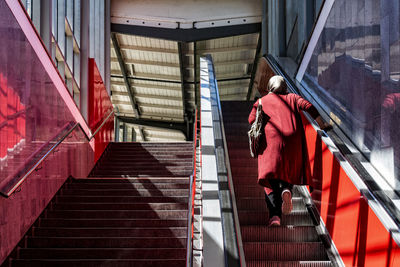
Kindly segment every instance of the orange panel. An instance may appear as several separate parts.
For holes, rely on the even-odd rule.
[[[341,167],[339,162],[327,148],[317,133],[303,116],[307,141],[307,145],[311,162],[311,167],[314,178],[314,190],[312,193],[312,197],[329,232],[346,266],[400,266],[400,250],[386,229],[344,171]]]

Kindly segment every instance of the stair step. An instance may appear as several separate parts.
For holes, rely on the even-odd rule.
[[[85,248],[89,247],[92,248],[175,248],[186,248],[186,237],[143,237],[139,238],[127,237],[27,237],[27,245],[32,248]]]
[[[186,237],[187,233],[187,227],[167,227],[159,228],[161,227],[149,228],[151,227],[143,228],[107,228],[103,227],[99,228],[87,227],[86,228],[78,227],[71,228],[65,227],[33,227],[33,235],[36,237],[41,236],[64,237],[155,237],[153,236],[162,237]]]
[[[161,219],[138,219],[140,218],[134,219],[82,219],[60,218],[46,218],[44,219],[40,219],[40,226],[43,227],[143,227],[147,228],[162,227],[187,227],[187,218]]]
[[[246,260],[263,260],[286,261],[297,261],[302,260],[318,261],[322,260],[324,261],[328,260],[325,250],[321,242],[316,242],[251,242],[247,242],[243,244],[244,250],[246,256]]]
[[[167,219],[182,218],[186,218],[188,212],[185,208],[185,210],[155,210],[151,211],[145,210],[60,210],[48,211],[46,215],[47,218],[71,218],[102,219],[106,218],[133,219],[137,218],[156,219]]]
[[[189,142],[169,142],[161,143],[163,142],[158,143],[154,142],[114,142],[110,143],[111,149],[126,148],[146,148],[167,147],[190,147],[194,146],[192,141],[187,141]]]
[[[166,175],[178,172],[188,172],[192,171],[192,164],[188,164],[187,166],[181,165],[183,166],[153,164],[155,165],[149,166],[130,166],[132,165],[122,167],[113,165],[114,166],[103,166],[96,168],[95,172],[98,173],[115,173],[120,174],[131,173],[146,174],[148,173],[150,175],[166,173]]]
[[[158,148],[148,148],[144,149],[130,148],[116,148],[109,152],[110,153],[106,156],[119,154],[124,155],[141,155],[145,157],[150,157],[155,154],[165,154],[169,152],[171,156],[172,155],[193,155],[193,149],[192,147],[188,148],[178,148],[180,147],[174,148],[160,148],[156,147]]]
[[[248,225],[259,225],[266,226],[269,220],[267,219],[269,218],[268,211],[263,212],[257,211],[238,211],[239,215],[239,219],[241,226]],[[283,215],[282,218],[281,224],[284,225],[308,226],[314,225],[307,211],[293,211],[288,215]]]
[[[137,160],[133,159],[133,160],[126,159],[122,161],[109,161],[102,163],[100,167],[99,165],[98,167],[105,168],[115,168],[122,169],[130,167],[131,168],[154,168],[152,167],[159,169],[165,168],[166,166],[173,167],[190,167],[193,165],[193,161],[191,159],[183,161],[171,160],[166,160],[160,161],[162,160],[156,160],[152,159],[151,161]]]
[[[140,196],[144,197],[161,196],[169,196],[173,197],[180,196],[189,196],[189,189],[131,189],[63,189],[62,192],[63,195],[74,195],[97,196]]]
[[[250,226],[241,226],[241,234],[243,242],[259,242],[268,240],[270,242],[318,242],[319,238],[314,226],[296,226],[290,225],[275,227],[267,227],[259,225],[254,225]]]
[[[102,202],[104,203],[77,202],[73,203],[67,202],[60,202],[53,205],[52,210],[115,210],[113,211],[120,210],[144,210],[148,211],[161,210],[186,210],[188,207],[187,203],[117,203],[119,202],[108,203]]]
[[[73,183],[91,183],[89,184],[98,183],[118,183],[122,184],[141,183],[141,184],[148,183],[158,183],[179,184],[189,184],[190,181],[188,177],[159,177],[155,178],[151,177],[145,177],[117,178],[113,177],[107,178],[101,178],[91,177],[89,178],[79,178],[73,180]]]
[[[51,260],[40,259],[36,260],[12,260],[12,266],[17,267],[55,267],[53,266],[62,267],[99,267],[97,266],[106,267],[133,267],[131,266],[140,267],[162,267],[169,266],[186,267],[186,259],[146,259],[142,260],[138,259],[120,260],[111,259],[97,260],[98,259],[89,260],[79,259],[73,260],[69,259]]]
[[[144,248],[21,248],[19,251],[21,259],[63,259],[67,258],[74,259],[153,259],[181,259],[186,257],[186,249],[182,248],[164,248],[160,249]]]
[[[162,152],[149,155],[148,153],[133,153],[121,152],[115,153],[113,152],[103,157],[106,161],[103,162],[117,162],[129,160],[146,161],[162,160],[169,161],[173,160],[186,161],[192,161],[193,157],[193,152],[189,153],[169,154],[165,151]]]
[[[111,170],[107,171],[101,170],[103,171],[96,171],[91,174],[92,176],[101,177],[124,177],[135,176],[133,177],[142,176],[147,176],[145,177],[151,176],[155,177],[164,176],[168,176],[172,177],[177,176],[183,176],[187,175],[187,176],[191,175],[192,171],[192,169],[183,169],[185,170],[181,170],[151,171],[136,170],[134,171],[122,171],[114,170],[116,171]]]
[[[139,182],[131,183],[94,183],[89,182],[85,183],[75,183],[67,185],[66,188],[71,189],[125,189],[129,188],[136,189],[186,189],[190,186],[186,183],[148,183],[150,182],[144,183],[137,183]]]
[[[299,261],[246,261],[246,266],[249,267],[333,267],[334,265],[329,261],[306,261],[303,260]]]
[[[57,201],[62,202],[75,202],[96,203],[98,202],[103,203],[105,202],[110,203],[168,203],[187,203],[190,197],[186,196],[139,196],[141,195],[133,196],[99,196],[77,195],[62,195],[57,197]]]

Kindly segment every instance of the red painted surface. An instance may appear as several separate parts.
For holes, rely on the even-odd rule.
[[[391,237],[389,232],[385,228],[357,189],[341,167],[338,161],[321,140],[317,133],[303,116],[303,121],[306,126],[305,128],[308,148],[311,162],[311,167],[316,184],[312,197],[329,232],[346,266],[400,266],[400,249]]]
[[[112,103],[94,59],[90,57],[89,62],[89,119],[88,119],[90,127],[93,133],[101,124],[106,118],[113,109]],[[97,161],[110,141],[114,140],[114,117],[112,116],[106,123],[98,133],[95,138],[95,161]]]
[[[0,1],[0,44],[0,111],[0,125],[4,125],[0,132],[0,151],[2,160],[0,166],[0,183],[7,182],[8,177],[14,177],[13,173],[26,163],[26,159],[38,148],[58,132],[69,122],[80,122],[85,132],[89,133],[89,128],[76,106],[24,11],[19,1],[7,1]],[[69,176],[86,177],[94,164],[94,154],[91,146],[82,132],[78,129],[66,141],[59,146],[56,153],[52,153],[43,163],[40,170],[33,172],[14,195],[9,198],[0,197],[0,264],[5,259],[39,215],[60,187]]]
[[[8,153],[12,153],[16,149],[18,149],[18,145],[25,140],[25,123],[26,113],[25,106],[22,102],[17,92],[13,90],[13,88],[8,86],[7,81],[7,77],[2,73],[0,73],[0,136],[1,140],[0,147],[0,164],[5,162],[8,157]]]

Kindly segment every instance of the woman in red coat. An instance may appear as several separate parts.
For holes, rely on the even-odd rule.
[[[269,211],[270,221],[269,226],[280,225],[280,219],[282,214],[289,214],[292,209],[291,190],[294,185],[309,185],[311,182],[311,174],[304,130],[300,114],[301,110],[309,113],[317,122],[322,129],[327,128],[329,125],[323,122],[318,112],[312,104],[298,95],[290,93],[288,93],[286,84],[282,76],[274,76],[268,81],[267,91],[260,92],[262,96],[261,100],[263,112],[267,115],[268,121],[265,127],[265,139],[260,141],[260,147],[258,157],[258,183],[265,187],[266,201]],[[249,123],[252,124],[255,120],[258,101],[256,101],[248,118]]]

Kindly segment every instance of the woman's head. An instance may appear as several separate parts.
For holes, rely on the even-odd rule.
[[[268,83],[267,89],[269,93],[270,92],[277,94],[286,94],[288,93],[287,89],[287,85],[282,76],[277,75],[272,77],[271,77]]]

